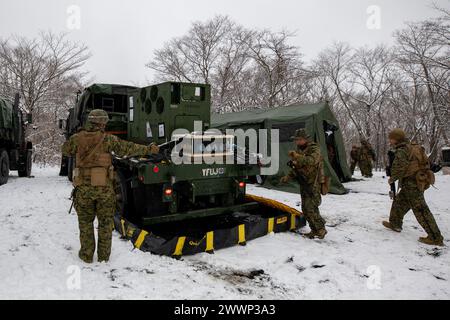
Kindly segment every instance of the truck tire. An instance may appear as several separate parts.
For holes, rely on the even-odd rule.
[[[6,184],[8,180],[9,176],[9,157],[7,152],[3,149],[1,149],[0,152],[0,185]]]
[[[69,157],[67,161],[67,167],[68,175],[67,173],[68,179],[68,180],[72,182],[73,180],[73,173],[74,165],[74,161],[73,157]]]
[[[122,172],[118,171],[116,173],[115,185],[116,201],[116,211],[120,216],[124,216],[126,212],[126,209],[128,200],[128,196],[127,183],[125,175]]]
[[[59,176],[68,176],[68,157],[64,156],[62,156],[61,161]]]
[[[25,158],[24,165],[23,165],[19,168],[18,173],[19,177],[29,177],[31,176],[32,164],[32,150],[27,150]]]

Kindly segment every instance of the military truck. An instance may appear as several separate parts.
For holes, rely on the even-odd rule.
[[[106,128],[109,133],[114,134],[123,139],[128,139],[127,130],[128,97],[131,91],[138,89],[136,87],[120,85],[106,84],[95,84],[85,88],[84,92],[79,92],[76,99],[75,106],[69,110],[68,118],[64,120],[60,120],[59,128],[64,129],[65,138],[67,139],[85,125],[89,111],[97,108],[107,111],[110,117],[110,120]],[[68,176],[69,180],[72,181],[72,174],[75,163],[74,158],[62,157],[60,176]]]
[[[17,170],[19,177],[30,177],[32,166],[32,143],[25,140],[25,133],[26,125],[31,122],[31,117],[29,114],[25,120],[19,108],[19,96],[17,93],[13,102],[12,102],[6,98],[0,97],[0,185],[7,183],[10,170]]]
[[[441,161],[440,165],[443,167],[450,167],[450,147],[443,147],[441,150]]]
[[[206,84],[170,82],[160,84],[139,88],[117,85],[96,84],[85,89],[66,120],[65,131],[67,139],[86,124],[88,113],[97,108],[107,111],[111,120],[105,130],[127,140],[142,144],[155,143],[159,145],[159,153],[140,158],[130,157],[121,158],[112,155],[116,174],[115,184],[117,208],[114,220],[115,229],[125,238],[130,239],[136,248],[158,254],[169,255],[179,258],[183,254],[193,254],[205,251],[211,253],[215,250],[237,244],[245,245],[246,241],[271,233],[297,229],[306,223],[299,211],[273,200],[246,194],[247,177],[260,175],[259,155],[253,155],[237,145],[237,140],[234,135],[211,129],[211,115],[210,86]],[[76,165],[72,158],[63,159],[60,174],[71,176],[71,171]]]
[[[143,144],[157,143],[161,150],[160,154],[140,159],[132,158],[122,159],[115,157],[114,162],[117,175],[117,195],[119,212],[130,221],[139,225],[146,225],[222,214],[227,212],[242,211],[255,207],[256,203],[244,203],[245,187],[245,180],[249,174],[255,175],[259,173],[258,165],[240,164],[207,164],[203,162],[198,163],[174,165],[170,153],[180,140],[193,146],[197,144],[204,148],[213,141],[224,140],[228,150],[221,150],[221,156],[234,156],[234,137],[220,134],[210,135],[206,138],[203,133],[209,129],[211,105],[209,85],[201,84],[167,82],[161,84],[140,88],[118,85],[96,84],[85,89],[78,99],[75,108],[70,110],[65,129],[67,138],[78,131],[86,122],[88,113],[93,109],[102,109],[108,112],[111,121],[107,125],[106,131],[127,140]],[[74,166],[74,158],[63,159],[60,174],[70,176]],[[199,156],[203,159],[214,155],[203,152],[198,154],[185,149],[184,157],[188,156],[192,159]],[[177,129],[185,129],[186,133],[181,136],[171,135]],[[200,132],[194,132],[194,122],[199,120]]]

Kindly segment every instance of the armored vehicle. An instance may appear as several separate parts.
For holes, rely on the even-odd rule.
[[[31,173],[32,163],[32,143],[25,140],[25,133],[26,125],[31,122],[31,118],[30,114],[25,120],[19,106],[19,96],[17,93],[13,102],[0,96],[0,185],[7,183],[10,170],[17,170],[19,177],[29,177]]]

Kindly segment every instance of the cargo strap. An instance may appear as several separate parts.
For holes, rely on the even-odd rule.
[[[245,230],[245,224],[242,224],[238,226],[238,244],[241,245],[246,245]]]
[[[186,237],[179,237],[177,241],[177,242],[174,253],[173,254],[174,257],[181,257],[182,255],[183,248],[185,243]]]
[[[141,246],[145,238],[145,237],[148,233],[148,232],[144,230],[140,230],[142,231],[140,232],[138,237],[134,245],[135,245],[136,248],[140,249]]]
[[[212,231],[208,232],[207,231],[206,238],[206,247],[205,251],[209,253],[213,253],[214,251],[214,232]]]

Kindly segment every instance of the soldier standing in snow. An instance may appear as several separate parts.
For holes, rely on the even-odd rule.
[[[381,222],[385,227],[397,232],[401,232],[402,228],[403,219],[406,213],[411,209],[419,223],[427,233],[427,237],[420,237],[419,241],[425,244],[443,246],[443,238],[432,214],[424,198],[424,192],[430,185],[434,183],[434,175],[430,169],[429,161],[423,147],[417,144],[409,142],[406,138],[405,132],[401,129],[394,129],[389,134],[389,141],[395,150],[395,158],[391,170],[390,184],[398,180],[400,191],[395,197],[391,208],[389,220]]]
[[[350,169],[352,176],[354,173],[354,171],[357,164],[358,166],[359,154],[360,149],[356,144],[352,145],[352,149],[350,153],[350,158],[351,160],[350,165]]]
[[[296,179],[300,185],[300,190],[302,211],[312,231],[304,236],[312,239],[315,238],[323,239],[327,233],[325,226],[325,220],[321,217],[319,209],[321,202],[321,183],[323,172],[323,160],[318,145],[310,140],[310,138],[305,129],[298,129],[292,138],[297,146],[297,150],[288,152],[292,165],[289,174],[281,178],[280,183],[286,183],[292,179]]]
[[[361,172],[364,177],[370,178],[373,176],[372,171],[372,161],[375,161],[375,153],[370,143],[365,139],[361,139],[361,146],[359,152],[359,165]]]
[[[118,137],[105,133],[105,128],[109,118],[105,110],[95,109],[89,113],[87,126],[78,133],[73,135],[62,147],[63,156],[76,156],[76,167],[73,172],[73,183],[75,188],[74,205],[77,212],[80,232],[80,239],[81,247],[79,253],[80,259],[87,263],[92,263],[95,249],[95,240],[93,223],[96,216],[98,220],[98,241],[97,254],[99,262],[108,262],[111,250],[111,241],[113,225],[113,219],[116,203],[116,198],[113,185],[114,172],[111,153],[112,151],[119,156],[143,156],[152,153],[157,153],[159,148],[155,145],[146,146],[120,140]]]

